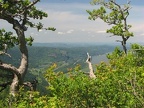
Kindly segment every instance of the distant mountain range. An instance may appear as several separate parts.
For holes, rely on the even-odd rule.
[[[63,47],[67,48],[72,47],[83,47],[96,46],[100,46],[98,45],[102,46],[106,46],[104,45],[109,46],[121,46],[120,43],[115,43],[117,42],[113,43],[33,43],[33,46],[46,47],[57,47],[55,48]]]
[[[33,46],[42,47],[46,47],[61,48],[65,48],[80,47],[88,47],[93,46],[91,47],[96,46],[105,46],[118,47],[122,48],[122,47],[121,43],[117,42],[107,43],[106,42],[102,43],[103,42],[97,43],[60,43],[57,42],[53,43],[33,43]],[[132,44],[134,43],[127,43],[127,48],[129,49],[131,45]],[[139,43],[137,44],[144,45],[144,43]]]

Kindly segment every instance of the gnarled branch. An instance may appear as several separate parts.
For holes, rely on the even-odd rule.
[[[20,76],[20,74],[17,68],[16,67],[9,64],[3,63],[1,61],[0,65],[0,69],[7,71],[12,72],[18,76],[19,78]]]
[[[31,91],[35,91],[36,89],[36,87],[38,82],[35,78],[32,82],[24,82],[23,85],[29,87]]]
[[[89,77],[92,78],[96,78],[95,74],[94,73],[94,72],[91,61],[92,60],[91,55],[90,57],[88,52],[87,55],[88,56],[86,62],[88,63],[90,72],[89,73]]]
[[[5,52],[1,51],[0,50],[0,55],[5,55],[11,58],[11,55]]]

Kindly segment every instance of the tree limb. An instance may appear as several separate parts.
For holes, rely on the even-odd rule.
[[[0,55],[5,55],[11,58],[11,55],[5,52],[1,51],[0,50]]]
[[[36,89],[36,87],[38,82],[35,78],[32,82],[24,82],[23,85],[29,87],[31,91],[35,91]]]
[[[4,63],[0,63],[0,69],[7,71],[13,72],[15,74],[19,77],[20,77],[20,74],[17,68],[16,67],[9,64]]]
[[[88,56],[86,62],[88,63],[90,72],[89,73],[89,77],[92,78],[96,78],[95,74],[94,73],[94,72],[91,61],[91,55],[90,57],[88,52],[87,55]]]

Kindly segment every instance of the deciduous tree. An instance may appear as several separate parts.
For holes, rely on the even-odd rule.
[[[24,79],[26,74],[28,70],[28,53],[27,44],[30,45],[32,45],[33,38],[32,37],[26,38],[25,35],[25,31],[27,31],[28,27],[37,28],[38,30],[42,29],[49,30],[55,30],[55,28],[50,28],[52,27],[46,28],[44,28],[42,23],[36,23],[38,24],[33,23],[33,20],[37,20],[37,19],[41,20],[45,17],[47,17],[47,13],[44,12],[36,8],[35,5],[41,0],[0,0],[0,17],[1,21],[5,20],[6,21],[13,26],[13,28],[15,31],[17,36],[15,36],[14,37],[13,32],[8,32],[4,29],[1,29],[0,32],[0,55],[7,55],[10,57],[9,53],[8,55],[6,50],[17,45],[19,46],[19,49],[21,53],[21,57],[20,64],[18,68],[10,64],[0,61],[0,69],[8,72],[13,73],[13,79],[11,83],[4,83],[7,84],[11,84],[10,87],[10,93],[14,96],[17,92],[19,90],[19,86],[24,84]]]
[[[122,40],[118,40],[116,41],[121,42],[121,44],[125,53],[127,53],[127,51],[126,44],[128,39],[132,36],[133,36],[133,33],[128,30],[132,27],[132,26],[128,24],[127,23],[127,19],[129,15],[129,10],[131,9],[130,5],[130,1],[127,2],[127,4],[121,5],[116,2],[116,0],[107,0],[109,1],[101,0],[92,0],[91,4],[101,6],[97,9],[91,10],[93,11],[87,10],[87,12],[88,12],[90,16],[89,17],[90,20],[96,20],[98,18],[102,19],[104,22],[110,25],[112,25],[112,27],[106,31],[108,32],[106,33],[112,33],[115,37],[115,35],[117,36],[121,36],[122,38]]]

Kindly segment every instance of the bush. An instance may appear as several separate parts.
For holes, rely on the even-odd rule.
[[[13,105],[18,108],[26,107],[33,108],[97,108],[133,108],[140,108],[144,107],[144,79],[143,81],[144,75],[144,71],[143,47],[136,44],[134,44],[127,54],[127,55],[117,47],[112,53],[108,55],[109,60],[109,64],[102,62],[98,65],[96,65],[96,79],[92,79],[90,78],[80,70],[80,65],[78,65],[73,69],[69,69],[69,72],[65,73],[61,72],[54,72],[54,71],[57,66],[58,65],[54,64],[50,67],[48,68],[46,72],[45,77],[49,84],[47,88],[49,94],[48,94],[44,96],[40,96],[37,92],[33,94],[32,92],[28,92],[21,95],[19,95],[19,98]]]

